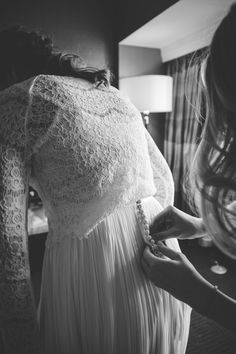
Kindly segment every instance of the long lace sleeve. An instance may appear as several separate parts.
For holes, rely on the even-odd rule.
[[[162,206],[164,208],[169,205],[173,205],[174,199],[174,184],[172,175],[169,166],[150,135],[147,130],[145,132],[148,145],[148,149],[152,167],[155,186],[156,186],[156,192],[155,197],[159,202]]]
[[[34,299],[31,285],[28,255],[26,222],[27,196],[29,173],[29,167],[26,161],[26,119],[29,102],[29,94],[15,85],[10,88],[1,92],[0,97],[0,327],[3,346],[6,354],[32,354],[39,353],[39,340]]]

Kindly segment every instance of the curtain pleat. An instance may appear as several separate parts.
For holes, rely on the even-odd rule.
[[[191,212],[184,195],[183,188],[184,180],[186,172],[190,165],[198,144],[200,135],[202,130],[202,125],[196,116],[196,101],[201,89],[200,84],[200,73],[201,59],[204,55],[206,48],[166,63],[166,74],[173,77],[173,106],[172,113],[166,113],[164,145],[164,155],[171,169],[173,175],[175,186],[175,206],[187,212]]]

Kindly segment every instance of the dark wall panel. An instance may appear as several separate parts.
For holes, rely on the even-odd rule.
[[[120,0],[118,8],[117,25],[117,37],[119,41],[123,39],[146,23],[169,7],[179,1],[177,0]]]
[[[4,0],[0,5],[0,29],[12,25],[19,24],[31,29],[35,29],[51,36],[56,46],[59,50],[73,52],[80,54],[89,65],[101,68],[109,67],[115,72],[117,65],[117,51],[114,50],[115,46],[111,27],[112,21],[110,14],[110,8],[105,1],[101,2],[94,0],[79,1],[34,0],[28,1],[22,0],[13,2]]]

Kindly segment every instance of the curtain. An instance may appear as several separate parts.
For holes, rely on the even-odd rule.
[[[175,206],[184,211],[190,213],[192,212],[189,207],[184,194],[183,189],[184,180],[186,172],[190,165],[196,149],[202,129],[202,123],[197,119],[196,108],[196,100],[201,91],[200,76],[201,58],[207,49],[203,49],[194,53],[174,60],[165,64],[165,73],[173,77],[173,108],[171,113],[167,113],[165,119],[164,149],[163,153],[171,169],[173,175],[175,186]]]

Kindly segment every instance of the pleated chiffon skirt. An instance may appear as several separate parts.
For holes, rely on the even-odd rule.
[[[42,280],[41,295],[39,307],[39,318],[43,354],[185,354],[189,331],[191,309],[151,283],[144,274],[141,267],[141,256],[145,246],[137,216],[135,203],[118,210],[103,220],[91,233],[88,238],[81,239],[66,237],[56,246],[45,250]],[[161,210],[159,203],[152,197],[147,197],[142,202],[147,221],[151,221]],[[167,241],[167,245],[175,250],[179,250],[178,242],[173,239]]]

